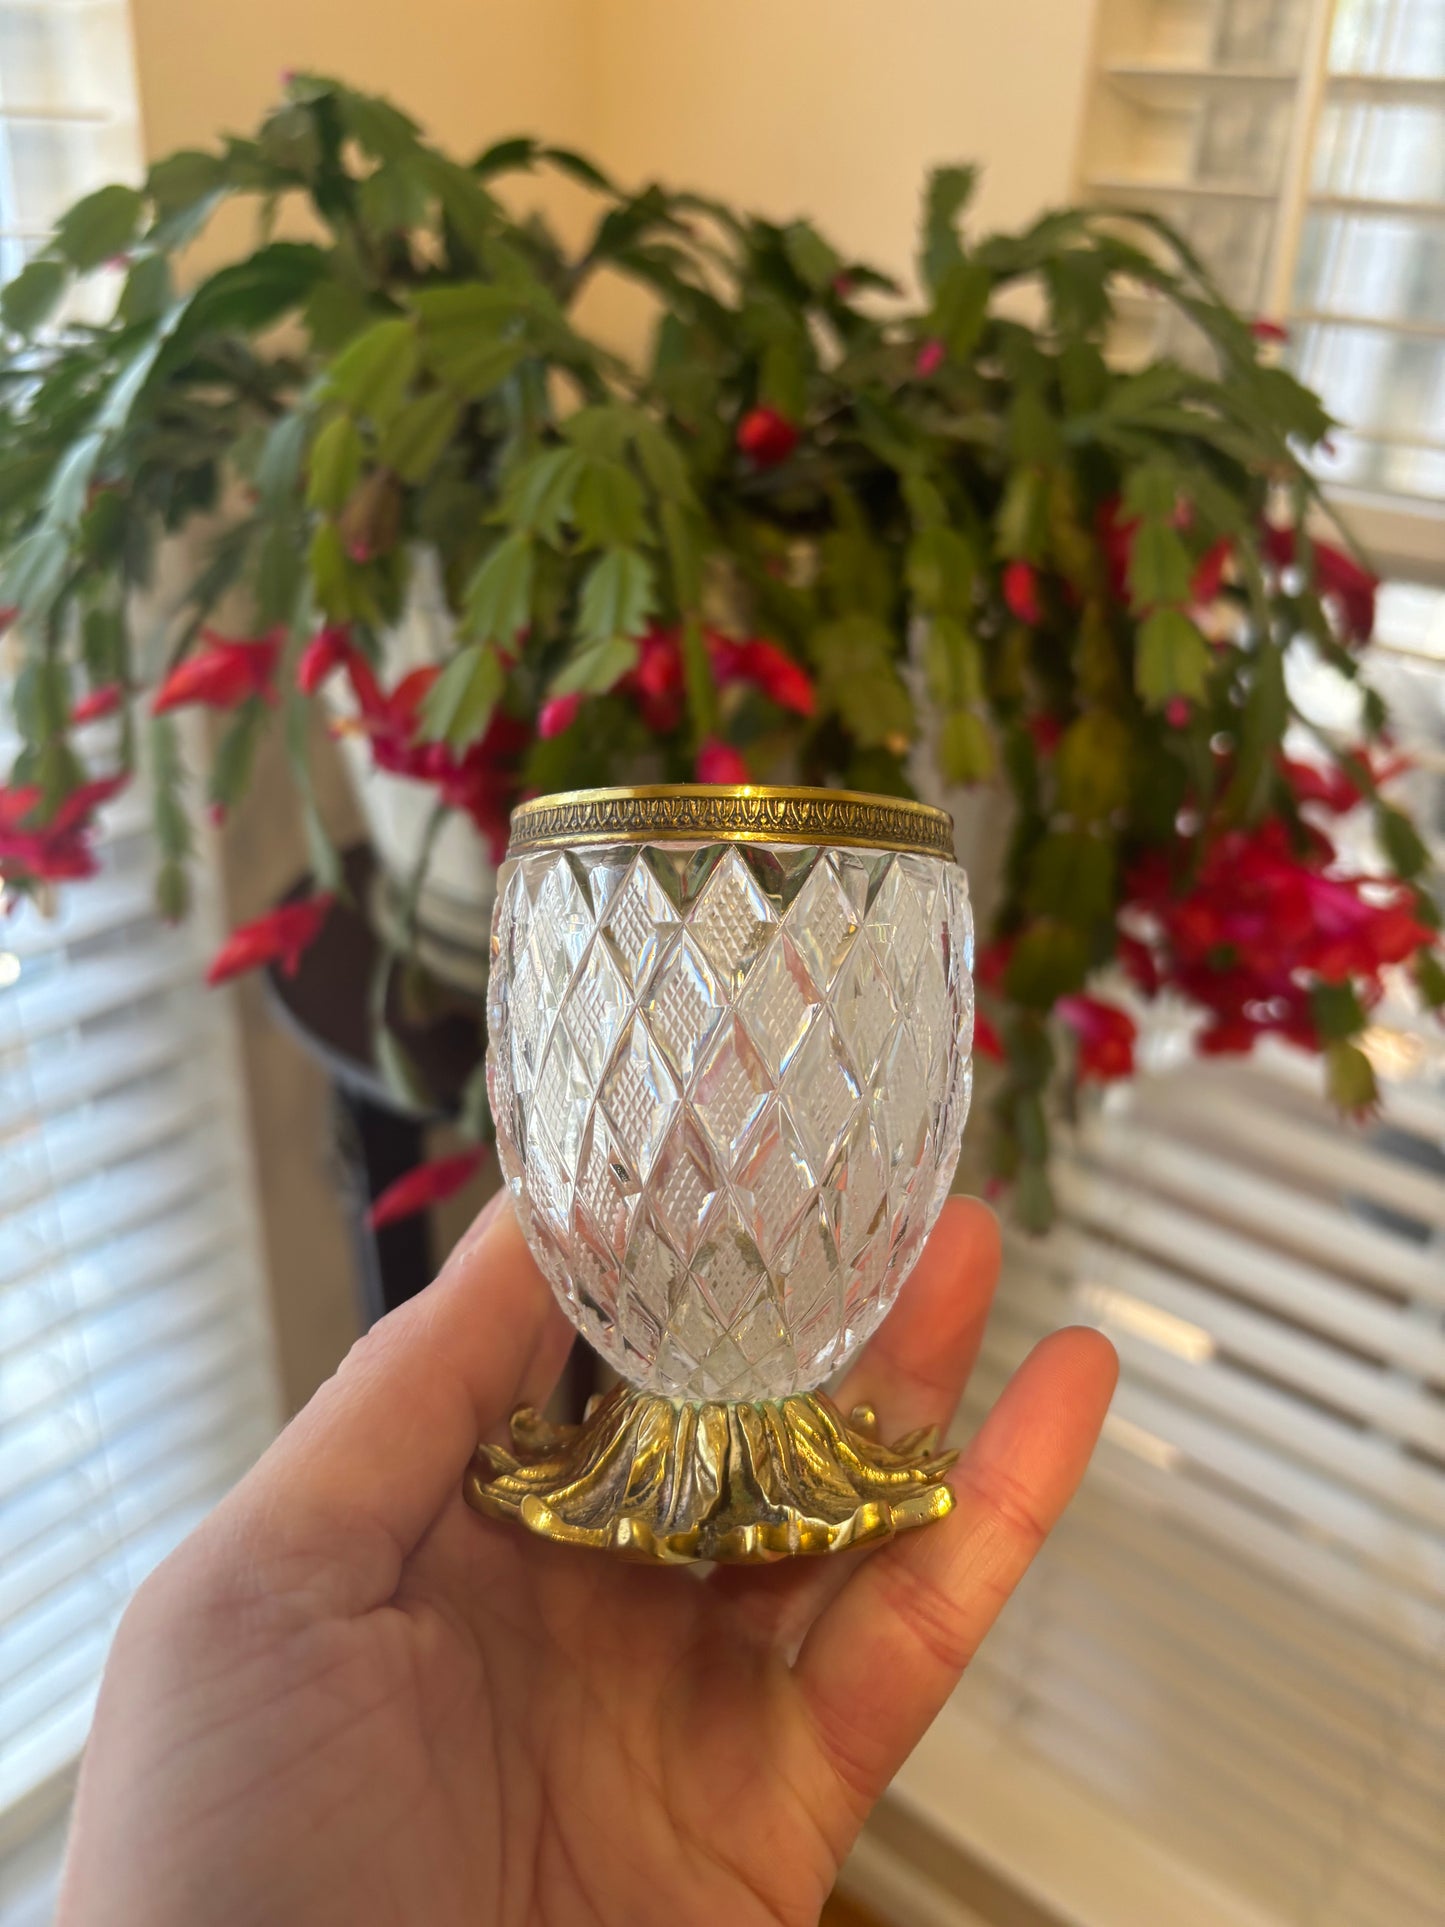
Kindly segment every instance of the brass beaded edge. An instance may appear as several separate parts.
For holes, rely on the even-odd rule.
[[[540,849],[605,844],[703,840],[766,843],[793,843],[893,850],[954,860],[953,821],[946,811],[913,801],[844,791],[754,786],[723,788],[655,786],[586,790],[545,796],[519,805],[512,814],[509,857]]]

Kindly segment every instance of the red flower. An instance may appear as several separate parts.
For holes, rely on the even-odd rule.
[[[1015,944],[1014,937],[1001,937],[979,948],[976,959],[974,976],[977,984],[993,991],[1002,991]]]
[[[1412,758],[1403,755],[1376,759],[1368,750],[1350,754],[1343,763],[1327,767],[1286,757],[1282,754],[1277,757],[1277,766],[1298,803],[1319,805],[1334,815],[1345,814],[1362,803],[1369,788],[1379,789],[1413,767]]]
[[[1117,952],[1121,966],[1134,984],[1147,996],[1152,997],[1158,994],[1161,987],[1161,978],[1158,963],[1151,949],[1143,940],[1122,932],[1118,937]]]
[[[313,637],[299,657],[296,668],[297,687],[308,696],[314,694],[338,667],[346,670],[359,710],[367,717],[378,715],[384,702],[374,673],[369,662],[352,640],[350,628],[342,624],[325,626]]]
[[[1039,757],[1050,757],[1055,753],[1063,733],[1064,725],[1060,718],[1048,712],[1039,712],[1026,717],[1026,727]]]
[[[737,427],[736,441],[739,451],[759,468],[769,468],[785,462],[793,453],[799,441],[799,430],[793,422],[772,407],[760,406],[747,411]]]
[[[1043,613],[1039,598],[1037,574],[1031,564],[1022,560],[1013,560],[1004,567],[1002,578],[1002,590],[1005,602],[1011,613],[1021,622],[1035,626],[1043,620]]]
[[[428,664],[418,667],[406,673],[383,700],[371,733],[378,743],[409,747],[419,727],[421,709],[425,698],[441,674],[440,666]],[[398,767],[397,773],[414,773],[407,769]],[[423,753],[427,753],[436,746],[426,746]]]
[[[731,746],[714,739],[708,739],[699,749],[696,764],[696,776],[699,783],[722,785],[745,785],[751,782],[751,774],[741,753]]]
[[[117,681],[93,689],[76,702],[71,712],[71,724],[78,727],[114,714],[123,703],[125,692],[123,686]]]
[[[685,709],[686,689],[681,627],[652,625],[638,640],[638,661],[612,687],[611,692],[635,703],[646,729],[656,734],[668,734],[680,724]],[[756,688],[774,702],[801,715],[812,715],[817,702],[813,682],[801,665],[774,641],[766,638],[733,639],[710,629],[705,638],[714,674],[720,686],[743,682]],[[570,695],[549,699],[538,716],[538,734],[546,739],[570,727],[580,708],[581,697]]]
[[[121,792],[130,783],[130,772],[121,771],[106,778],[96,779],[81,785],[62,800],[47,825],[51,830],[67,834],[89,826],[95,812]]]
[[[937,337],[928,337],[920,343],[914,359],[914,371],[919,378],[927,379],[937,372],[948,357],[945,343]]]
[[[1327,768],[1316,764],[1286,757],[1281,753],[1276,759],[1277,767],[1298,803],[1319,805],[1333,814],[1345,814],[1360,802],[1362,793],[1356,782],[1338,764]]]
[[[18,830],[24,821],[41,802],[42,792],[38,785],[29,785],[21,787],[0,787],[0,833],[12,833]]]
[[[1365,644],[1373,634],[1379,578],[1340,549],[1319,540],[1313,544],[1315,586],[1321,598],[1335,607],[1347,642]],[[1260,542],[1266,558],[1280,571],[1295,566],[1299,546],[1294,528],[1265,524]]]
[[[318,937],[334,900],[330,896],[320,895],[281,906],[234,930],[217,952],[207,972],[206,982],[213,986],[264,965],[277,962],[286,976],[295,976],[303,954]]]
[[[998,1061],[1004,1061],[1005,1055],[1003,1044],[990,1020],[980,1011],[976,1011],[974,1022],[974,1053]]]
[[[1132,1075],[1137,1028],[1132,1018],[1117,1006],[1088,995],[1080,994],[1060,998],[1056,1006],[1058,1014],[1079,1039],[1078,1065],[1081,1078],[1109,1081]]]
[[[444,743],[419,740],[420,712],[426,695],[441,673],[437,666],[427,665],[409,672],[387,696],[377,690],[369,705],[358,692],[362,728],[369,737],[376,766],[391,773],[435,785],[444,804],[468,814],[487,844],[492,860],[499,863],[505,855],[511,810],[521,792],[521,762],[532,737],[527,725],[499,710],[482,737],[458,753]]]
[[[522,721],[498,712],[485,734],[459,757],[438,744],[430,746],[434,754],[432,780],[438,784],[443,800],[468,816],[487,845],[491,862],[499,865],[505,857],[509,839],[511,811],[520,794],[522,760],[532,740],[530,729]]]
[[[1104,553],[1111,591],[1116,600],[1127,601],[1129,596],[1128,577],[1134,543],[1139,525],[1136,518],[1123,518],[1119,497],[1112,496],[1099,504],[1094,517],[1096,537]],[[1222,587],[1233,550],[1230,538],[1221,537],[1206,550],[1195,565],[1190,586],[1190,602],[1196,605],[1208,604],[1216,599]],[[1181,499],[1170,520],[1176,529],[1187,530],[1193,522],[1193,505]]]
[[[1220,537],[1204,554],[1196,564],[1191,581],[1190,593],[1192,602],[1197,605],[1207,605],[1216,599],[1222,587],[1227,566],[1232,556],[1234,546],[1228,537]]]
[[[430,1161],[415,1167],[387,1187],[371,1205],[367,1213],[367,1223],[371,1229],[378,1230],[449,1198],[462,1188],[480,1167],[485,1153],[480,1147],[455,1155]]]
[[[1316,984],[1351,982],[1367,1007],[1383,993],[1382,971],[1434,943],[1433,933],[1416,916],[1414,892],[1398,882],[1334,874],[1328,840],[1312,836],[1297,848],[1284,821],[1277,817],[1249,830],[1231,830],[1215,838],[1198,862],[1188,894],[1174,895],[1163,862],[1137,867],[1128,880],[1130,922],[1143,922],[1153,931],[1151,955],[1158,977],[1210,1013],[1199,1047],[1209,1054],[1247,1050],[1259,1036],[1272,1032],[1312,1050],[1321,1046],[1311,1006],[1311,991]]]
[[[708,632],[708,644],[715,675],[721,685],[742,682],[752,685],[780,706],[805,716],[812,714],[817,703],[813,682],[801,665],[774,642],[763,637],[736,641],[715,632]]]
[[[565,694],[550,698],[541,705],[538,720],[538,735],[543,739],[551,739],[565,732],[575,720],[581,706],[581,696],[577,694]]]
[[[1290,338],[1289,330],[1280,323],[1264,317],[1257,317],[1250,324],[1252,335],[1258,340],[1270,343],[1287,343]]]
[[[1164,708],[1164,715],[1166,723],[1170,728],[1181,729],[1188,727],[1192,713],[1191,704],[1187,698],[1177,695],[1168,699]]]
[[[1433,940],[1433,933],[1414,917],[1411,897],[1396,890],[1387,896],[1366,897],[1358,879],[1331,878],[1309,875],[1304,887],[1313,922],[1311,937],[1301,950],[1301,964],[1327,981],[1340,982],[1354,977],[1375,978],[1385,966],[1403,961]]]
[[[1103,551],[1112,595],[1118,601],[1126,601],[1128,596],[1128,573],[1138,520],[1122,518],[1120,497],[1112,496],[1098,504],[1094,518],[1096,537]]]
[[[0,877],[10,881],[73,880],[94,875],[97,865],[91,843],[95,813],[130,781],[128,771],[82,785],[65,797],[43,823],[33,820],[43,800],[39,787],[0,788]]]
[[[180,707],[196,704],[220,710],[232,710],[255,696],[274,701],[273,680],[285,633],[278,629],[259,639],[226,639],[210,629],[203,629],[201,647],[175,665],[163,681],[152,702],[152,712],[158,715]]]
[[[1322,596],[1334,602],[1338,608],[1347,637],[1357,643],[1368,642],[1374,631],[1379,578],[1344,552],[1327,543],[1315,543],[1316,572]]]
[[[1262,1033],[1263,1027],[1242,1016],[1227,1016],[1214,1019],[1207,1027],[1196,1035],[1194,1048],[1201,1054],[1209,1056],[1247,1054],[1251,1051]]]
[[[685,678],[679,629],[652,626],[638,639],[639,661],[615,686],[618,692],[638,699],[644,723],[653,732],[664,733],[676,727],[682,716],[685,698]]]

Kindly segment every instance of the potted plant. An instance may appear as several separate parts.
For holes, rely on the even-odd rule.
[[[1356,558],[1310,534],[1322,506],[1305,461],[1330,421],[1167,226],[1086,207],[1052,212],[1019,233],[973,238],[963,227],[972,171],[940,169],[926,189],[916,299],[840,253],[806,220],[782,225],[658,185],[628,194],[581,156],[518,138],[460,164],[429,145],[396,107],[331,80],[298,76],[255,135],[156,162],[142,188],[109,187],[79,203],[0,300],[7,341],[0,433],[0,597],[14,619],[15,710],[26,745],[0,797],[0,864],[12,892],[85,871],[91,816],[148,743],[166,914],[183,913],[188,835],[173,717],[188,704],[220,712],[206,794],[220,813],[237,805],[260,732],[281,719],[313,852],[316,898],[233,937],[217,973],[300,950],[342,881],[310,788],[308,709],[326,687],[358,759],[424,798],[396,930],[410,940],[418,887],[447,823],[466,826],[477,917],[513,802],[529,793],[622,780],[802,781],[905,794],[919,781],[1002,788],[1011,802],[995,909],[980,952],[980,1050],[998,1055],[992,1156],[1031,1224],[1048,1220],[1046,1091],[1057,1070],[1108,1079],[1132,1068],[1133,1017],[1089,986],[1112,963],[1143,999],[1176,989],[1204,1013],[1201,1049],[1241,1052],[1272,1032],[1325,1055],[1336,1101],[1365,1110],[1375,1087],[1358,1039],[1389,972],[1405,971],[1432,1005],[1445,993],[1420,838],[1386,794],[1386,715],[1367,693],[1362,738],[1287,755],[1289,651],[1310,648],[1354,682],[1373,622],[1374,580]],[[1194,324],[1199,360],[1120,369],[1104,353],[1118,304],[1146,290]],[[643,357],[621,359],[583,326],[578,303],[598,274],[627,276],[655,296],[656,324]],[[499,197],[505,177],[546,169],[580,183],[599,211],[579,249]],[[162,541],[200,526],[209,539],[155,650],[141,648],[134,611]],[[183,287],[184,252],[224,201],[253,204],[259,235],[251,251]],[[1375,876],[1349,873],[1336,858],[1329,819],[1368,810],[1379,841]],[[110,321],[57,321],[74,282],[100,272],[120,283]],[[81,731],[112,711],[121,719],[115,772],[88,771]],[[243,594],[245,633],[218,631],[215,609]],[[293,202],[313,239],[277,238]],[[427,644],[398,660],[419,622]]]

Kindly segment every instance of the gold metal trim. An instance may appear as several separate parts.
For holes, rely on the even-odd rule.
[[[946,811],[910,800],[844,791],[802,787],[658,785],[593,789],[553,794],[520,804],[512,813],[509,854],[598,844],[709,841],[795,843],[902,851],[954,859],[953,821]]]
[[[755,1402],[682,1402],[621,1385],[593,1407],[581,1425],[553,1426],[527,1406],[513,1414],[511,1451],[482,1443],[465,1481],[465,1497],[475,1509],[560,1543],[611,1551],[633,1560],[670,1564],[700,1561],[759,1563],[796,1555],[818,1555],[876,1541],[947,1516],[955,1500],[944,1476],[958,1454],[936,1449],[936,1427],[911,1434],[890,1447],[878,1442],[876,1416],[863,1405],[848,1420],[824,1393]]]

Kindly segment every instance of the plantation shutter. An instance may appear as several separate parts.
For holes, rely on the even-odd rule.
[[[128,11],[125,0],[0,0],[0,279],[9,280],[44,241],[61,212],[83,194],[110,181],[138,177],[140,148]]]
[[[0,1921],[18,1927],[47,1920],[69,1792],[111,1633],[133,1589],[261,1451],[280,1419],[230,1006],[200,981],[218,924],[212,903],[177,929],[160,922],[152,904],[154,852],[140,786],[105,812],[99,877],[60,888],[51,919],[25,904],[0,917]],[[65,206],[95,185],[138,174],[139,155],[126,7],[113,0],[0,0],[0,275],[16,273]],[[16,751],[0,681],[0,779]]]
[[[1445,493],[1445,10],[1419,0],[1376,0],[1374,5],[1339,5],[1327,40],[1327,58],[1314,86],[1313,162],[1302,185],[1299,233],[1286,307],[1298,335],[1291,359],[1304,380],[1330,397],[1333,409],[1348,426],[1321,472],[1338,487],[1437,502]]]
[[[1181,227],[1242,311],[1289,325],[1286,360],[1344,423],[1320,467],[1371,548],[1399,573],[1438,581],[1445,571],[1445,143],[1445,13],[1436,0],[1101,0],[1097,29],[1097,75],[1088,103],[1080,185],[1092,198],[1153,208]],[[1137,354],[1181,348],[1188,324],[1160,322],[1151,299],[1141,293],[1124,346]]]

